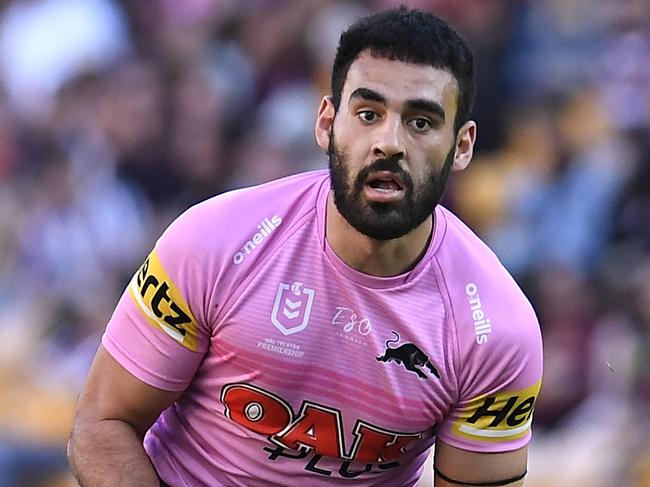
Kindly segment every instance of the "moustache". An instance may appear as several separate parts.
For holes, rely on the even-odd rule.
[[[411,191],[413,187],[413,182],[411,177],[399,164],[400,156],[395,157],[378,159],[364,168],[359,172],[355,181],[355,192],[361,192],[370,174],[374,172],[387,171],[392,173],[400,178],[404,183],[406,191]]]

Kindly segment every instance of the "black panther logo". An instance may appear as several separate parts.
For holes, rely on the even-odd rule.
[[[428,376],[422,371],[422,367],[428,368],[431,373],[440,379],[439,371],[436,368],[430,361],[428,356],[413,343],[406,343],[392,349],[388,344],[400,342],[401,337],[396,331],[391,331],[397,338],[385,341],[386,350],[383,355],[375,358],[379,361],[387,362],[394,361],[404,366],[406,370],[416,373],[422,379],[428,379]]]

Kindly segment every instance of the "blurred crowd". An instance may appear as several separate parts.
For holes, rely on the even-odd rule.
[[[331,64],[340,31],[360,15],[398,3],[383,0],[0,0],[0,401],[0,486],[74,486],[63,457],[74,404],[110,313],[127,282],[166,225],[185,208],[218,192],[328,165],[325,156],[314,143],[313,126],[320,97],[328,93]],[[487,241],[529,295],[539,315],[545,342],[545,375],[536,415],[527,487],[650,487],[650,150],[650,1],[641,0],[415,0],[399,2],[443,15],[467,38],[477,56],[478,88],[474,114],[479,126],[476,158],[468,172],[453,175],[444,201]]]

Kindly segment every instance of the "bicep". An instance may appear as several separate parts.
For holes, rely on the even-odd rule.
[[[516,479],[522,476],[527,470],[527,446],[510,452],[494,453],[482,453],[463,450],[452,446],[439,439],[436,443],[434,463],[436,470],[448,478],[458,481],[458,483],[451,482],[443,479],[440,475],[435,474],[434,487],[457,487],[461,485],[483,485],[487,487],[493,485],[504,485],[508,487],[518,487],[524,485],[524,478],[507,483],[498,483],[512,479]]]
[[[76,424],[109,420],[119,420],[128,424],[142,437],[157,418],[160,413],[179,398],[182,392],[165,391],[151,386],[138,379],[124,368],[100,345],[88,375],[86,383],[79,398],[75,420]]]

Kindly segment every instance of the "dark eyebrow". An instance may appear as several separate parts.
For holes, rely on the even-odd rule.
[[[444,122],[446,118],[445,112],[442,106],[438,103],[428,99],[422,98],[407,100],[404,105],[405,109],[412,111],[421,111],[429,113],[439,118]],[[385,97],[376,91],[366,88],[360,87],[353,91],[350,96],[350,99],[359,98],[369,101],[377,102],[386,105],[387,101]]]
[[[410,100],[407,100],[404,105],[407,110],[416,111],[422,111],[430,113],[440,118],[444,122],[446,117],[445,112],[443,108],[439,103],[426,99],[414,99]]]
[[[368,101],[372,101],[384,104],[386,104],[386,98],[382,95],[370,89],[361,87],[362,88],[358,88],[352,92],[349,98],[351,99],[356,98],[360,98],[364,99]]]

